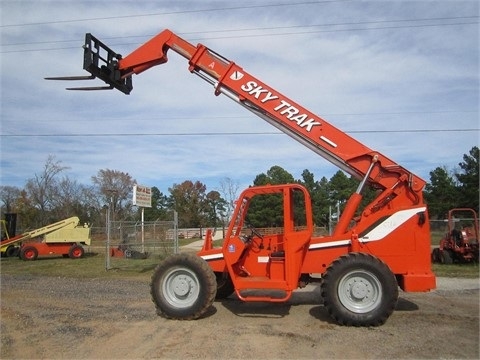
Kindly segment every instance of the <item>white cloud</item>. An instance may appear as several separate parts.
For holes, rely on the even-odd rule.
[[[67,173],[82,183],[88,184],[92,175],[105,168],[128,172],[141,183],[158,187],[165,192],[173,184],[189,179],[202,181],[211,189],[218,187],[221,178],[228,177],[246,186],[260,173],[275,165],[280,165],[299,179],[303,168],[312,171],[318,179],[331,176],[337,169],[285,135],[203,135],[189,136],[185,134],[276,132],[273,128],[223,96],[215,97],[211,86],[188,72],[188,63],[174,52],[169,53],[170,62],[134,77],[134,90],[128,97],[118,92],[66,92],[63,87],[80,83],[46,82],[42,77],[87,74],[81,69],[84,32],[90,32],[124,55],[164,28],[170,28],[194,43],[201,42],[233,61],[263,81],[344,131],[381,131],[372,133],[352,133],[354,137],[428,180],[428,173],[438,166],[455,167],[472,146],[479,145],[478,132],[388,132],[404,130],[478,129],[479,70],[478,19],[466,18],[467,25],[446,25],[454,20],[384,23],[380,21],[456,17],[478,15],[478,3],[474,1],[432,2],[428,1],[346,2],[260,8],[258,2],[243,3],[244,9],[205,12],[200,9],[234,7],[229,2],[128,2],[6,1],[1,3],[2,17],[1,92],[1,184],[23,186],[24,181],[40,171],[50,153],[71,169]],[[300,26],[341,23],[350,25],[307,27]],[[384,27],[379,30],[363,30],[367,27]],[[286,35],[257,36],[277,33],[290,33]],[[158,14],[149,16],[133,17],[139,14]],[[417,27],[438,23],[443,25]]]

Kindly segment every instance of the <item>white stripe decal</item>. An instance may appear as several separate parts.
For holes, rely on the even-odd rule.
[[[218,254],[206,255],[200,257],[207,261],[210,260],[216,260],[221,259],[223,258],[223,254],[221,253]]]
[[[418,213],[426,210],[426,206],[421,208],[416,208],[412,209],[404,210],[397,212],[385,220],[372,230],[368,233],[360,240],[363,242],[377,241],[384,238],[395,230],[412,217]]]
[[[399,211],[390,216],[363,237],[358,240],[364,243],[381,240],[394,231],[412,217],[418,213],[426,210],[426,207],[419,207],[421,208],[416,208]],[[342,246],[346,246],[350,244],[350,239],[345,239],[329,242],[313,244],[309,246],[309,250],[313,250],[332,247]],[[223,259],[223,253],[218,254],[200,256],[205,260],[214,260]]]
[[[337,240],[339,241],[335,241],[322,243],[313,244],[309,246],[309,250],[313,250],[323,248],[334,247],[341,246],[345,246],[350,244],[350,240]]]
[[[324,136],[322,136],[324,135],[320,136],[320,139],[326,142],[330,145],[335,148],[337,147],[337,144],[332,141]]]
[[[425,211],[427,207],[420,207],[422,208],[417,208],[405,210],[400,211],[395,213],[386,219],[363,237],[358,240],[364,243],[381,240],[394,231],[413,216],[420,212]],[[321,249],[322,248],[341,246],[345,246],[350,244],[350,240],[338,240],[336,241],[313,244],[309,246],[309,250]]]

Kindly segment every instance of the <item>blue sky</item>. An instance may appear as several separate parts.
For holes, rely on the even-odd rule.
[[[84,33],[90,32],[123,56],[167,27],[194,44],[202,43],[236,63],[261,80],[362,142],[429,181],[429,172],[441,165],[453,170],[472,147],[479,144],[479,1],[242,1],[0,1],[1,19],[1,185],[24,187],[26,180],[41,172],[49,154],[70,168],[63,174],[87,186],[101,168],[127,172],[140,184],[158,187],[164,194],[174,184],[189,180],[204,182],[209,190],[218,189],[221,180],[229,178],[243,187],[250,185],[256,176],[275,165],[281,166],[298,179],[304,169],[310,170],[318,181],[323,176],[330,178],[338,169],[225,97],[214,95],[211,86],[189,73],[186,61],[171,51],[168,64],[154,68],[133,78],[134,90],[127,96],[117,91],[71,92],[64,90],[65,86],[81,84],[42,80],[48,76],[87,75],[82,69]]]

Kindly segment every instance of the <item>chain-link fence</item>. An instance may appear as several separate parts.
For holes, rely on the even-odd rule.
[[[448,224],[448,219],[442,220],[430,220],[431,235],[432,239],[433,245],[438,245],[440,240],[445,236],[449,229]],[[459,228],[468,227],[474,229],[475,219],[473,218],[464,217],[460,218],[454,219],[452,224],[461,227]],[[480,222],[477,218],[477,229],[480,228]]]
[[[180,252],[179,239],[201,239],[205,234],[206,228],[185,228],[179,229],[177,215],[174,213],[172,221],[156,221],[150,222],[114,221],[110,222],[110,227],[91,227],[91,245],[86,247],[86,252],[105,253],[106,263],[106,269],[128,267],[129,260],[142,259],[156,260],[170,254]],[[431,227],[432,245],[436,245],[444,235],[447,227],[447,220],[430,220]],[[314,236],[328,236],[329,230],[324,227],[315,227]],[[265,235],[274,232],[283,232],[282,228],[263,228],[258,230]],[[226,229],[217,229],[217,237],[223,238]]]
[[[138,259],[159,258],[166,255],[179,252],[178,231],[178,223],[176,215],[173,220],[169,221],[136,222],[130,221],[113,221],[108,225],[104,227],[91,227],[91,245],[85,250],[100,253],[105,252],[106,264],[106,269],[122,267],[125,263],[125,259],[132,260]]]

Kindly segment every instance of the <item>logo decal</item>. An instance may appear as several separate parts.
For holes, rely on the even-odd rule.
[[[235,80],[239,80],[243,78],[244,74],[242,72],[238,71],[235,71],[231,74],[230,79]]]

